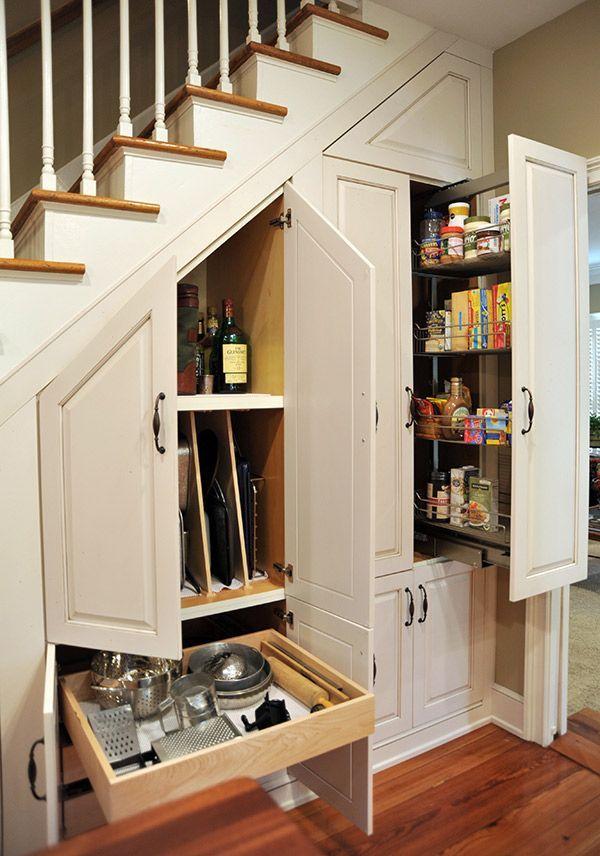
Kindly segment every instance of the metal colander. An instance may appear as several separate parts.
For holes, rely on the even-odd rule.
[[[130,704],[135,719],[144,719],[156,715],[160,703],[167,698],[172,683],[181,673],[181,662],[162,658],[151,658],[113,652],[96,652],[91,663],[91,687],[96,699],[104,710]]]

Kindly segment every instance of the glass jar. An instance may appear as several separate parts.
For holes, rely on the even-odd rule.
[[[465,220],[464,231],[464,259],[471,259],[477,257],[477,232],[482,229],[490,226],[490,216],[478,215],[477,216],[469,217]]]
[[[499,253],[501,249],[501,238],[499,226],[490,226],[477,231],[477,256]]]
[[[440,263],[441,252],[440,231],[443,224],[443,218],[441,212],[434,209],[426,209],[420,224],[420,262],[422,266],[430,266]]]
[[[441,228],[441,259],[442,263],[450,263],[462,260],[464,256],[464,243],[463,241],[464,231],[461,227],[448,226]]]
[[[500,207],[499,222],[501,238],[501,248],[503,252],[510,252],[510,203],[508,202],[502,204]]]
[[[431,472],[427,487],[426,512],[429,519],[444,521],[448,521],[450,516],[450,473],[435,470]]]
[[[459,201],[449,204],[448,209],[449,214],[448,221],[448,225],[463,228],[466,220],[469,216],[470,212],[470,204],[465,201]]]

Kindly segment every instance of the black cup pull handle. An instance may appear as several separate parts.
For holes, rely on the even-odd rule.
[[[425,587],[420,583],[418,587],[421,592],[422,596],[422,616],[418,619],[418,623],[424,623],[426,620],[428,612],[428,602],[427,593]]]
[[[527,387],[523,386],[521,388],[522,393],[527,393],[528,397],[528,417],[529,423],[527,428],[522,428],[521,430],[522,436],[530,432],[532,428],[534,417],[535,411],[532,393]]]
[[[405,390],[409,396],[409,413],[410,417],[408,422],[404,425],[408,429],[414,424],[415,420],[416,413],[416,409],[414,401],[414,393],[412,389],[407,386]]]
[[[409,614],[409,620],[405,621],[405,627],[409,627],[413,624],[414,618],[414,611],[415,611],[413,594],[409,587],[405,587],[405,593],[408,594],[409,600],[408,608]]]
[[[379,421],[379,411],[378,404],[376,401],[375,406],[375,411],[376,419],[375,423],[376,431],[377,433]]]
[[[159,406],[160,402],[165,400],[165,393],[160,392],[156,398],[155,402],[152,426],[153,426],[154,439],[155,447],[159,454],[165,454],[166,450],[164,446],[160,445],[159,440],[161,425],[161,420],[159,410]]]
[[[36,788],[37,772],[37,767],[35,759],[35,750],[38,745],[44,745],[44,738],[35,740],[30,749],[27,770],[27,772],[30,790],[34,798],[39,801],[46,801],[46,796],[38,793]]]

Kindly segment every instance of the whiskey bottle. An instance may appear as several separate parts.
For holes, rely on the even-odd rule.
[[[223,319],[214,350],[217,354],[217,363],[215,380],[217,391],[221,393],[246,393],[248,386],[248,353],[249,349],[247,335],[235,324],[233,302],[231,298],[223,300]]]

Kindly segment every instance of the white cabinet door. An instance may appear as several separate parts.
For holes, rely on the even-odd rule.
[[[285,207],[292,210],[291,228],[285,228],[285,540],[286,562],[293,566],[293,579],[285,582],[287,594],[365,627],[373,626],[373,564],[375,421],[373,340],[374,336],[374,271],[372,265],[316,210],[288,183],[284,190]]]
[[[414,575],[415,597],[414,648],[414,673],[413,718],[415,726],[431,722],[470,707],[483,699],[486,656],[484,637],[485,599],[484,569],[472,567],[461,562],[443,562],[415,567]]]
[[[511,562],[510,597],[515,601],[584,579],[587,574],[588,465],[589,442],[588,361],[589,291],[587,239],[587,180],[585,159],[511,134],[509,141],[513,317],[513,376],[512,383],[513,417]],[[528,407],[531,393],[535,411],[530,431]]]
[[[410,570],[399,575],[389,576],[378,580],[375,602],[375,621],[374,638],[376,673],[374,683],[376,710],[376,744],[391,740],[412,727],[413,626],[416,619],[410,608],[412,602],[414,608],[414,574]]]
[[[482,138],[481,69],[478,65],[445,52],[358,123],[327,150],[327,154],[342,158],[424,177],[448,183],[478,176],[483,172]]]
[[[371,738],[365,738],[291,768],[293,773],[308,787],[336,808],[369,835],[372,831],[372,775]],[[364,687],[372,686],[373,660],[373,631],[339,618],[294,598],[287,597],[287,609],[293,613],[293,624],[288,631],[288,635],[293,641]]]
[[[405,428],[406,386],[412,386],[412,318],[410,232],[411,224],[409,182],[408,176],[366,165],[324,157],[324,212],[340,230],[374,264],[376,275],[375,301],[376,323],[375,355],[376,373],[375,395],[377,410],[375,514],[375,575],[380,576],[411,569],[413,557],[413,460],[411,435]]]
[[[46,666],[44,687],[43,708],[44,755],[45,765],[46,832],[46,840],[49,847],[58,844],[60,837],[61,820],[59,792],[59,774],[60,766],[58,724],[59,715],[58,706],[58,686],[57,681],[55,647],[52,643],[46,648]]]
[[[180,657],[181,637],[179,614],[176,368],[176,270],[174,260],[154,276],[70,365],[42,392],[39,399],[43,534],[47,637],[50,642],[158,656]],[[156,405],[161,420],[157,445],[152,431]]]

